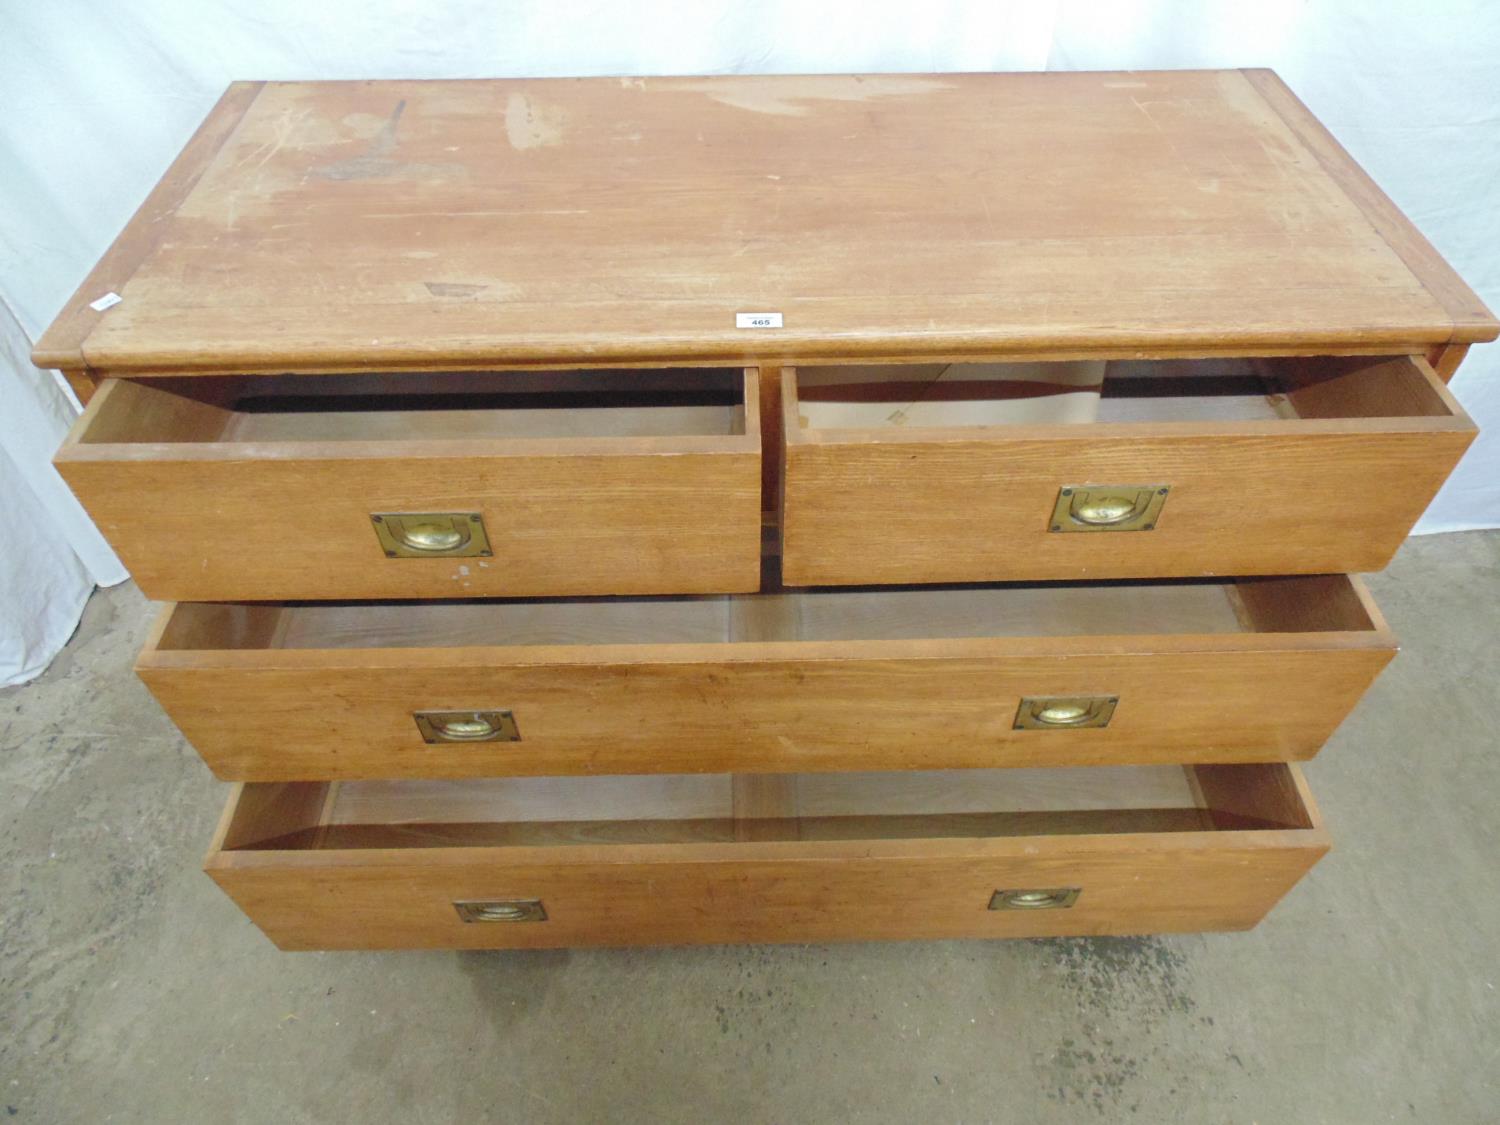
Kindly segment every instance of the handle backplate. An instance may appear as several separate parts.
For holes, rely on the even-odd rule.
[[[1081,888],[1075,887],[1051,888],[999,889],[993,893],[988,910],[1022,910],[1065,909],[1073,906],[1081,893]]]
[[[1099,728],[1107,726],[1118,703],[1118,696],[1068,696],[1064,697],[1025,697],[1021,699],[1012,729],[1057,730]]]
[[[429,711],[415,712],[413,717],[424,741],[430,744],[447,743],[512,742],[521,740],[513,712],[507,710],[470,711]]]
[[[381,547],[388,558],[478,557],[491,556],[492,552],[481,513],[471,512],[405,513],[399,512],[372,513],[370,518]]]
[[[515,900],[459,901],[453,904],[461,920],[466,923],[546,922],[547,916],[542,900]]]
[[[1162,508],[1170,492],[1169,484],[1151,485],[1065,485],[1060,488],[1049,525],[1050,532],[1149,531],[1155,528]]]

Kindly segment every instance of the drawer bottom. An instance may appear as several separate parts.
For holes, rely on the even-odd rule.
[[[670,775],[446,781],[255,783],[235,787],[205,869],[282,949],[493,948],[1126,934],[1250,928],[1329,849],[1327,836],[1299,769],[1281,764],[796,775]]]

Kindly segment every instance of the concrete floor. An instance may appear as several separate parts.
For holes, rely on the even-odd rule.
[[[1406,648],[1308,772],[1335,837],[1335,850],[1254,933],[1164,938],[488,954],[279,954],[197,868],[225,795],[128,670],[154,612],[132,586],[96,594],[74,641],[39,682],[0,694],[0,1119],[22,1122],[636,1122],[1195,1122],[1493,1122],[1500,1119],[1500,839],[1494,807],[1500,784],[1495,714],[1500,702],[1500,533],[1415,539],[1372,586]]]

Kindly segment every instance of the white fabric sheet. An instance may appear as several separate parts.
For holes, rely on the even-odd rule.
[[[1500,5],[1482,0],[1258,0],[951,0],[600,2],[543,0],[126,0],[115,2],[0,0],[0,294],[34,339],[133,212],[229,80],[245,79],[1090,69],[1267,66],[1275,67],[1493,307],[1500,302]],[[1,540],[0,684],[26,676],[60,643],[88,581],[112,582],[120,572],[45,464],[68,401],[53,381],[30,372],[10,324],[0,381],[0,445],[11,466],[0,477],[0,513],[31,511],[36,536]],[[1457,393],[1487,432],[1420,524],[1421,531],[1500,526],[1500,347],[1477,349],[1454,384]]]
[[[0,303],[0,479],[0,684],[22,682],[40,673],[72,633],[94,584],[124,581],[125,572],[48,461],[74,417],[74,403],[50,377],[29,365],[29,343],[8,309]]]

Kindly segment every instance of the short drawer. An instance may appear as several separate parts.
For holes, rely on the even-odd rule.
[[[893,398],[891,381],[830,381],[828,368],[783,369],[783,577],[788,586],[1369,571],[1383,568],[1475,435],[1475,426],[1422,358],[1396,356],[1109,363],[1092,422],[1051,424],[996,422],[997,404],[1058,392],[1077,398],[1073,387],[958,377],[913,385],[906,397],[942,396],[950,420],[970,404],[982,424],[912,427],[909,401]],[[871,425],[871,399],[889,406],[882,425]]]
[[[757,376],[753,369],[285,376],[106,381],[56,458],[56,465],[148,596],[160,599],[418,598],[720,592],[756,589],[760,554],[760,445]]]
[[[1297,767],[1274,764],[1081,770],[618,778],[251,784],[236,789],[207,861],[207,871],[273,941],[283,949],[482,948],[1120,934],[1250,928],[1328,849],[1327,837]]]
[[[180,604],[167,610],[139,659],[138,673],[216,774],[231,781],[711,772],[737,773],[1294,760],[1313,756],[1395,652],[1393,639],[1360,583],[1342,575],[1257,579],[806,591],[730,597],[335,604]]]

